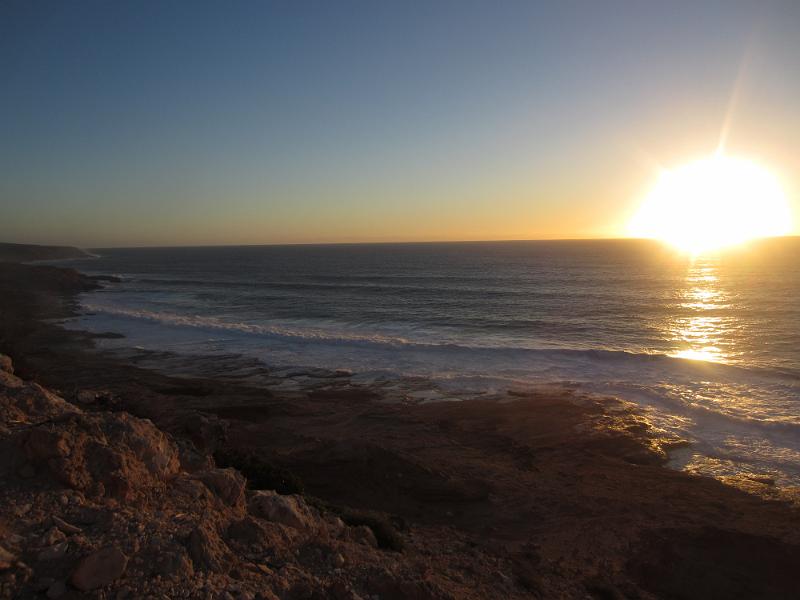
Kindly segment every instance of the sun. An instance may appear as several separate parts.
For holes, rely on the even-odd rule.
[[[669,171],[664,171],[629,224],[629,234],[634,237],[658,239],[666,242],[684,251],[695,254],[736,245],[757,238],[785,235],[792,231],[792,216],[788,201],[776,177],[766,169],[749,160],[721,155],[715,155]]]

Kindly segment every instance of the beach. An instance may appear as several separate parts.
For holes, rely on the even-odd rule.
[[[88,414],[128,414],[149,420],[175,442],[188,448],[175,472],[191,474],[208,470],[211,461],[249,471],[252,481],[264,480],[287,493],[300,493],[323,521],[327,515],[370,514],[360,520],[377,533],[377,549],[353,551],[351,541],[327,537],[322,552],[344,555],[343,566],[303,558],[313,536],[282,543],[281,576],[242,574],[241,565],[194,562],[193,573],[202,573],[210,594],[237,587],[254,594],[267,587],[280,597],[337,597],[332,590],[347,589],[358,597],[481,598],[491,597],[594,598],[791,598],[800,591],[791,567],[800,557],[798,510],[766,481],[740,479],[739,488],[665,467],[674,440],[664,439],[632,403],[564,390],[513,391],[498,399],[457,402],[404,402],[389,398],[381,387],[360,383],[345,372],[307,372],[306,386],[265,387],[252,384],[256,362],[243,377],[173,376],[137,365],[167,360],[147,350],[135,354],[96,349],[98,340],[114,335],[65,330],[58,323],[78,309],[77,294],[104,284],[67,268],[2,264],[2,352],[12,357],[16,375],[55,391]],[[25,536],[46,527],[42,520],[13,518],[14,498],[35,484],[41,499],[66,488],[38,472],[33,482],[6,470],[5,527],[24,530],[15,552],[33,573],[5,589],[30,590],[42,568]],[[213,526],[222,546],[236,548],[228,533],[233,516],[222,511]],[[80,501],[104,511],[120,501],[82,489]],[[109,584],[111,589],[149,576],[144,564]],[[47,569],[68,574],[80,556],[71,551]],[[203,359],[224,371],[224,357]],[[156,510],[159,500],[150,498],[140,510]],[[312,593],[294,585],[300,580],[311,583]],[[167,481],[163,502],[174,501]],[[381,577],[369,570],[380,564]],[[192,544],[176,536],[176,545]],[[176,578],[189,576],[179,569]]]

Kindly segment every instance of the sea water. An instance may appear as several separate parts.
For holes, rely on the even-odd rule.
[[[115,249],[96,249],[97,258],[72,263],[82,272],[117,276],[119,281],[82,297],[84,314],[70,325],[99,332],[118,331],[127,337],[108,343],[191,354],[233,353],[257,358],[270,368],[303,367],[349,370],[362,380],[429,380],[432,398],[450,398],[544,385],[563,386],[602,396],[612,395],[638,404],[655,425],[692,443],[680,466],[714,474],[753,473],[773,477],[781,486],[800,484],[800,238],[782,238],[714,254],[687,256],[650,241],[558,241]]]

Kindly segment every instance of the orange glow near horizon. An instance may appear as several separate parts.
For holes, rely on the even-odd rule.
[[[766,169],[751,161],[718,154],[669,171],[664,171],[628,225],[630,236],[662,240],[685,252],[696,254],[737,245],[758,238],[787,235],[793,231],[791,208],[777,178]]]

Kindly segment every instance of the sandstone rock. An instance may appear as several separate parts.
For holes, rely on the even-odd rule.
[[[111,546],[99,550],[83,558],[80,562],[70,578],[70,583],[78,589],[85,592],[108,585],[120,577],[126,570],[128,558],[119,548]]]
[[[149,421],[133,417],[125,413],[66,414],[56,421],[29,431],[21,443],[28,460],[36,466],[46,468],[60,482],[73,488],[96,494],[101,493],[123,500],[130,500],[144,489],[162,483],[176,474],[179,467],[176,445]]]
[[[195,476],[200,480],[226,504],[230,506],[244,505],[246,480],[239,472],[232,468],[208,470],[199,473]]]
[[[280,495],[273,491],[257,491],[250,500],[248,507],[249,514],[298,529],[304,529],[312,526],[315,521],[314,515],[302,497],[295,495]]]

